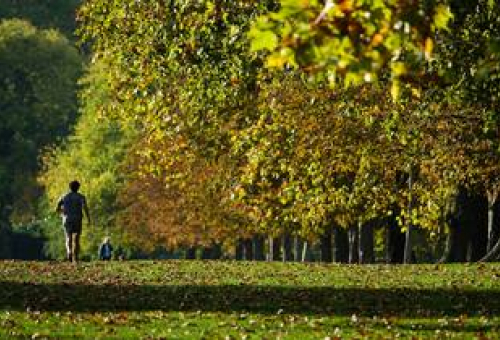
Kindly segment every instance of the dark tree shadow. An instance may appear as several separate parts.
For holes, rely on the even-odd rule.
[[[242,311],[273,314],[280,310],[284,313],[352,315],[377,315],[417,317],[432,317],[444,315],[450,316],[483,314],[488,315],[500,315],[500,291],[495,290],[485,291],[462,290],[386,289],[340,288],[328,287],[291,287],[248,285],[204,285],[200,286],[194,285],[93,285],[63,284],[40,284],[0,281],[0,309],[10,310],[71,311],[85,312],[112,311],[147,311],[151,310],[174,311],[199,311],[223,312]]]

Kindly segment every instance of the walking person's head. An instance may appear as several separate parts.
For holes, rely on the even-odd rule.
[[[80,187],[80,183],[77,181],[75,180],[69,183],[69,187],[72,192],[78,192],[78,191]]]

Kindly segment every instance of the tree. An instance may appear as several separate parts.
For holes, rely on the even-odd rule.
[[[80,97],[80,116],[74,128],[73,134],[65,139],[60,144],[49,149],[45,153],[43,159],[44,170],[39,177],[39,182],[43,185],[46,195],[40,218],[44,223],[44,230],[48,237],[47,253],[52,257],[58,257],[64,255],[62,251],[62,234],[57,226],[62,222],[54,216],[54,208],[60,196],[68,191],[68,183],[76,178],[82,185],[82,192],[86,195],[94,224],[92,230],[88,229],[84,234],[83,250],[88,254],[97,254],[97,248],[103,237],[107,235],[112,237],[116,243],[127,243],[126,233],[116,225],[116,217],[120,209],[117,199],[118,193],[124,185],[126,173],[122,167],[130,147],[135,140],[136,132],[133,126],[124,126],[117,120],[109,117],[106,113],[113,109],[109,94],[107,69],[105,65],[95,64],[87,70],[87,74],[81,79],[82,91]]]
[[[75,48],[61,34],[54,30],[39,30],[23,20],[12,19],[0,22],[0,96],[0,193],[0,215],[6,220],[12,217],[19,221],[32,218],[34,211],[34,200],[40,193],[36,181],[36,174],[39,168],[38,163],[39,150],[68,133],[76,115],[76,96],[77,80],[81,73],[82,59]]]
[[[390,2],[360,2],[346,1],[304,2],[282,1],[280,11],[267,13],[260,17],[250,33],[254,49],[271,51],[266,62],[269,67],[281,67],[286,64],[296,66],[330,82],[341,82],[348,85],[383,79],[385,70],[390,69],[392,85],[392,97],[399,97],[405,88],[400,85],[401,81],[409,85],[413,94],[426,105],[440,104],[434,93],[429,99],[425,91],[430,90],[453,97],[464,105],[476,107],[479,101],[485,119],[484,126],[487,130],[498,124],[498,42],[499,36],[497,6],[494,1],[481,0],[466,4],[458,1],[443,2],[439,1],[421,2],[401,2],[391,7]],[[460,130],[469,123],[463,112],[455,111],[455,115],[462,116],[462,120],[456,128]],[[458,176],[446,186],[447,196],[458,183]],[[495,203],[494,184],[489,193],[490,207]],[[419,211],[412,208],[402,210],[408,222],[413,211]],[[406,227],[409,245],[411,224]],[[453,165],[449,163],[443,169],[453,169]],[[490,221],[493,221],[492,208],[490,209]],[[405,255],[408,260],[409,246]],[[414,111],[406,110],[406,115]],[[404,132],[400,137],[406,139]],[[418,135],[422,131],[414,130]]]
[[[76,27],[75,16],[77,7],[83,2],[80,0],[52,0],[48,1],[26,0],[21,1],[13,0],[5,0],[0,3],[0,19],[12,19],[16,18],[28,21],[33,25],[41,29],[55,29],[63,32],[69,40],[74,37],[74,31]]]
[[[171,249],[201,247],[209,248],[236,239],[241,232],[234,227],[238,224],[238,215],[224,204],[224,196],[226,191],[222,185],[227,182],[228,167],[222,167],[223,162],[210,162],[193,156],[192,150],[178,138],[168,144],[166,140],[157,143],[158,153],[146,155],[140,154],[141,144],[135,146],[138,153],[132,153],[127,162],[129,174],[127,183],[120,193],[120,202],[126,208],[119,216],[120,223],[130,229],[130,232],[136,234],[145,233],[149,234],[149,242],[142,242],[145,247],[152,248],[157,242]],[[172,159],[170,150],[174,149],[182,143],[185,157]],[[153,163],[158,172],[149,169]],[[154,164],[149,158],[154,156]]]
[[[221,230],[231,230],[237,223],[212,228],[214,220],[223,221],[228,216],[250,223],[239,236],[250,237],[255,231],[276,236],[293,233],[314,241],[334,224],[347,228],[382,224],[388,215],[407,235],[403,257],[407,263],[413,256],[413,229],[432,238],[442,226],[448,201],[468,177],[460,173],[472,162],[467,144],[478,130],[468,116],[472,110],[460,111],[460,93],[467,93],[443,62],[455,52],[444,28],[456,29],[456,23],[449,23],[452,13],[444,1],[412,2],[370,1],[308,2],[282,1],[279,6],[273,1],[259,2],[195,1],[148,4],[136,1],[112,2],[93,0],[84,5],[80,13],[84,41],[93,41],[95,50],[94,61],[104,61],[109,67],[110,94],[115,109],[114,114],[122,123],[137,126],[141,133],[140,143],[136,145],[139,157],[131,160],[134,179],[128,187],[129,193],[146,192],[155,200],[136,202],[135,210],[147,212],[138,224],[148,226],[159,235],[178,237],[181,225],[188,225],[187,242],[200,235],[211,237]],[[148,215],[164,206],[169,213],[156,221]],[[351,87],[328,88],[328,76]],[[265,50],[270,50],[266,63],[277,68],[263,69]],[[369,228],[363,229],[362,239],[370,239]],[[319,82],[306,82],[311,74],[316,75]],[[474,125],[473,134],[467,132]]]
[[[494,1],[478,0],[465,5],[458,1],[450,2],[456,18],[452,21],[450,31],[441,35],[441,42],[437,50],[438,59],[433,68],[443,78],[441,83],[449,88],[448,97],[461,107],[455,111],[464,117],[469,116],[474,120],[469,123],[467,156],[469,160],[467,169],[463,172],[470,174],[464,184],[469,195],[487,198],[487,250],[491,250],[498,237],[496,231],[498,227],[495,222],[494,213],[497,198],[498,146],[498,131],[500,103],[499,98],[500,51],[498,47],[500,36],[499,7]],[[466,228],[478,228],[475,224]],[[485,258],[492,258],[496,257],[490,254]],[[479,254],[484,254],[486,250],[481,250]]]
[[[153,188],[160,187],[163,196],[151,203],[163,202],[167,207],[175,207],[177,213],[162,220],[166,222],[157,233],[170,232],[167,226],[186,224],[204,228],[212,223],[210,218],[201,221],[199,217],[207,215],[178,210],[179,206],[197,207],[201,203],[208,203],[215,200],[210,196],[214,188],[202,187],[210,177],[204,173],[230,174],[232,165],[225,162],[232,129],[245,124],[253,96],[257,92],[256,75],[259,59],[255,56],[249,56],[248,42],[244,33],[249,27],[249,19],[266,9],[267,2],[235,3],[231,1],[219,1],[200,3],[196,1],[159,3],[152,7],[146,3],[134,1],[115,3],[103,1],[92,1],[84,5],[80,13],[84,38],[94,42],[95,53],[94,60],[105,60],[111,71],[110,88],[115,107],[115,115],[123,122],[136,125],[141,132],[141,142],[137,145],[138,161],[131,168]],[[225,189],[231,185],[226,182],[217,200],[224,201]],[[204,198],[192,200],[201,194],[208,194]],[[232,215],[230,206],[223,214]],[[109,26],[110,21],[124,24]],[[193,239],[193,233],[186,233],[186,237]],[[186,190],[194,187],[202,190],[194,191]],[[137,187],[133,182],[129,189]],[[176,202],[172,197],[182,198]],[[177,216],[182,213],[191,216]]]
[[[256,21],[250,33],[254,49],[271,51],[266,61],[268,66],[281,68],[286,64],[299,67],[332,83],[342,82],[347,85],[373,82],[381,77],[385,69],[389,69],[392,79],[392,97],[399,97],[401,79],[415,76],[416,65],[421,64],[425,60],[430,60],[435,42],[434,37],[439,30],[445,29],[452,15],[445,1],[354,1],[348,0],[304,1],[282,0],[278,11],[265,13]]]

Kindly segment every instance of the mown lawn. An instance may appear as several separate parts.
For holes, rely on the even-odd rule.
[[[388,266],[384,265],[360,266],[287,263],[271,263],[202,261],[166,261],[94,262],[75,265],[55,262],[22,262],[0,261],[0,338],[95,338],[236,339],[276,339],[396,338],[500,338],[500,264]]]

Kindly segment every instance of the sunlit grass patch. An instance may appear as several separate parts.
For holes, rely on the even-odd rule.
[[[277,263],[198,261],[131,261],[127,262],[94,262],[77,264],[40,262],[0,262],[0,337],[67,338],[226,338],[280,338],[305,339],[359,337],[451,337],[464,338],[497,337],[500,330],[500,264],[467,265],[359,266],[290,263]]]

